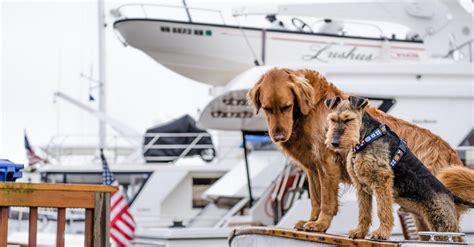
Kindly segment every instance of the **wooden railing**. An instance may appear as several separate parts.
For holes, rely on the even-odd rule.
[[[85,208],[85,213],[84,246],[109,246],[110,200],[111,193],[116,191],[117,187],[97,185],[57,184],[7,183],[0,183],[0,247],[6,247],[8,234],[8,221],[9,207],[29,207],[29,225],[28,246],[37,246],[37,232],[38,208],[57,208],[57,221],[56,242],[55,246],[64,247],[65,234],[66,208]]]

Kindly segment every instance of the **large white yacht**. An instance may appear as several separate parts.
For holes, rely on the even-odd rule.
[[[231,9],[232,16],[225,16],[228,11],[190,6],[175,6],[155,4],[129,4],[121,6],[111,11],[116,19],[114,26],[118,39],[126,46],[130,46],[142,51],[164,66],[177,73],[202,83],[213,85],[215,98],[206,106],[199,119],[201,127],[220,130],[262,133],[266,131],[266,125],[262,115],[255,115],[247,104],[245,95],[262,74],[272,67],[307,68],[319,71],[338,87],[349,93],[369,97],[372,103],[396,116],[428,129],[441,136],[459,151],[463,160],[472,165],[474,92],[472,15],[469,2],[466,6],[457,1],[376,1],[344,2],[343,10],[340,1],[321,1],[316,3],[246,6]],[[355,222],[355,196],[349,191],[341,198],[342,208],[328,232],[344,234]],[[305,218],[309,211],[309,201],[300,195],[292,202],[291,207],[278,214],[274,223],[282,227],[291,227],[297,219]],[[472,213],[463,220],[463,231],[473,234]],[[150,239],[167,239],[160,229],[144,234]],[[246,220],[239,220],[243,224],[256,224],[255,214],[250,213]],[[399,237],[402,232],[399,224],[395,232]],[[250,212],[255,208],[249,207]]]

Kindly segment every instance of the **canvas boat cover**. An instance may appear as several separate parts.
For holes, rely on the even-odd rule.
[[[216,154],[212,139],[210,135],[206,130],[198,128],[194,119],[190,115],[185,115],[175,120],[162,125],[158,125],[147,130],[144,138],[143,149],[144,157],[147,162],[171,162],[177,159],[185,152],[185,157],[198,155],[206,161],[212,161]],[[195,145],[190,146],[196,139],[198,134],[202,134],[199,140]],[[186,153],[187,147],[189,149]]]

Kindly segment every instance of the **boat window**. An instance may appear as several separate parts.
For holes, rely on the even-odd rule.
[[[457,149],[457,151],[461,159],[465,165],[469,167],[474,169],[474,129],[472,129],[463,140]]]
[[[461,143],[460,146],[474,146],[474,130],[473,128],[470,132]]]
[[[218,180],[221,178],[193,178],[192,181],[193,185],[192,190],[192,202],[193,208],[203,208],[210,202],[204,198],[203,195],[206,190],[213,184]]]
[[[63,183],[98,184],[102,184],[102,172],[85,172],[55,171],[53,172],[49,171],[47,172],[41,172],[41,181],[47,183]],[[122,187],[129,203],[131,205],[141,190],[152,173],[153,172],[120,172],[114,171],[113,173],[115,178]]]

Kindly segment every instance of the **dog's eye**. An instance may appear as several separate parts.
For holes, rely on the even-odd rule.
[[[342,122],[347,123],[351,121],[355,119],[346,119]]]
[[[266,113],[268,113],[272,114],[272,109],[268,107],[264,108],[263,108]]]
[[[291,109],[291,105],[287,105],[289,106],[285,106],[281,108],[281,112],[287,112]]]

